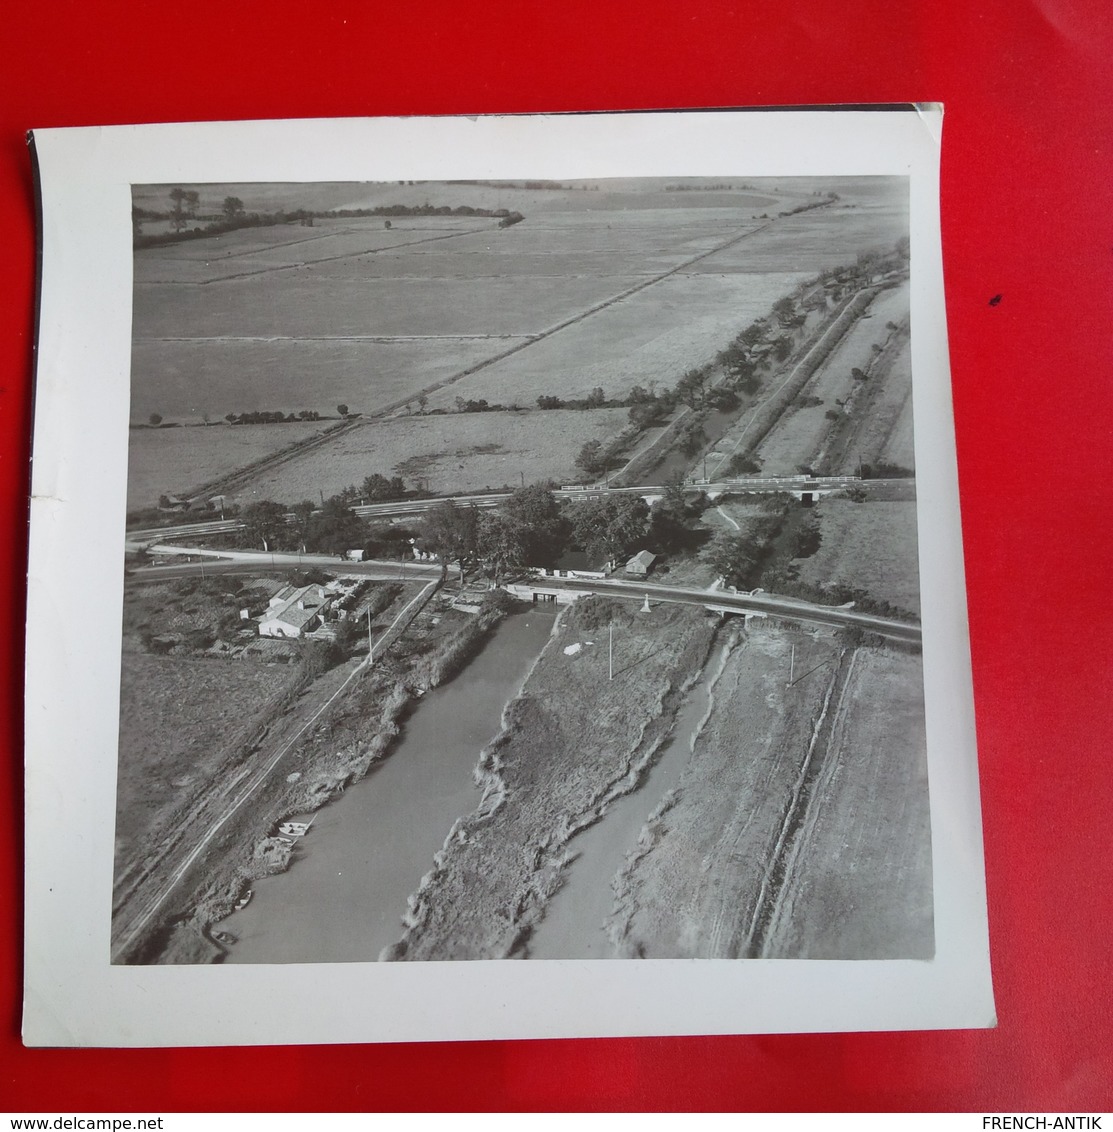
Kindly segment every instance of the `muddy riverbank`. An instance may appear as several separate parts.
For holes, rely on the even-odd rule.
[[[478,809],[459,821],[412,901],[405,934],[387,958],[432,960],[524,957],[550,897],[561,885],[573,835],[598,821],[616,799],[636,788],[666,739],[690,678],[703,669],[718,621],[701,610],[664,604],[645,614],[626,604],[588,597],[566,609],[521,694],[505,709],[503,730],[484,751],[479,768],[483,795]],[[611,626],[614,633],[613,662],[610,641]]]

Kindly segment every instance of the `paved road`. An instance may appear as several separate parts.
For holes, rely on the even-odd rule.
[[[643,600],[647,593],[652,600],[739,610],[793,618],[819,624],[859,628],[902,641],[920,642],[920,626],[853,610],[845,606],[827,606],[798,599],[757,592],[751,594],[615,580],[533,578],[522,582],[543,590],[558,589]],[[224,552],[188,547],[163,546],[151,548],[153,553],[170,556],[191,555],[202,560],[194,563],[139,567],[131,572],[134,578],[153,581],[207,574],[249,574],[276,568],[298,569],[313,566],[383,580],[440,578],[441,565],[416,562],[399,563],[382,561],[344,562],[322,555],[274,554],[242,551]]]
[[[784,617],[837,627],[855,627],[894,639],[918,643],[921,639],[921,626],[857,611],[847,606],[826,606],[793,598],[759,592],[739,593],[667,586],[654,583],[641,583],[610,580],[563,580],[546,578],[527,583],[541,589],[565,589],[642,600],[648,595],[651,601],[666,601],[684,604],[708,606]]]

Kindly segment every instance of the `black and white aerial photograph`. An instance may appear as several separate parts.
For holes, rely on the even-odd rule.
[[[133,298],[119,736],[110,961],[128,965],[355,963],[461,960],[932,960],[935,946],[913,429],[908,178],[892,176],[138,184],[132,185]]]

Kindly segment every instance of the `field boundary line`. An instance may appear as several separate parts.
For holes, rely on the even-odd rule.
[[[497,226],[490,228],[478,228],[465,232],[455,232],[392,244],[382,248],[367,249],[361,252],[349,252],[298,263],[276,265],[272,267],[234,274],[208,280],[196,281],[184,285],[209,286],[251,277],[291,270],[348,259],[357,259],[387,251],[393,251],[399,248],[465,236],[496,230]]]

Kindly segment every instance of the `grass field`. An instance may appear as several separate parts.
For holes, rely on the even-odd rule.
[[[761,272],[782,270],[787,263],[799,271],[814,273],[852,263],[860,251],[890,251],[899,238],[907,234],[907,200],[888,199],[873,204],[852,207],[847,203],[787,217],[752,238],[716,254],[701,262],[694,270],[710,272]]]
[[[819,787],[820,804],[810,806],[798,841],[787,863],[784,896],[769,927],[766,955],[808,958],[930,959],[934,952],[932,870],[921,658],[883,649],[859,649],[835,715]]]
[[[154,506],[160,495],[183,495],[192,488],[211,481],[264,456],[321,432],[337,421],[261,425],[193,427],[166,429],[133,429],[130,433],[127,504],[129,509]]]
[[[890,463],[909,468],[915,467],[913,416],[913,400],[909,381],[904,402],[889,434],[888,439],[881,452],[882,459]],[[907,367],[907,358],[903,363]]]
[[[420,482],[434,493],[465,492],[551,479],[564,483],[578,477],[573,461],[584,443],[592,439],[603,440],[620,430],[627,420],[624,408],[586,411],[565,410],[401,416],[385,421],[372,421],[345,433],[328,446],[311,450],[251,479],[237,494],[292,502],[328,496],[374,472],[402,475],[410,487]]]
[[[432,405],[455,396],[496,398],[513,389],[526,403],[542,393],[581,398],[598,385],[610,396],[625,396],[633,385],[674,384],[687,369],[706,363],[756,318],[768,313],[775,300],[789,293],[804,276],[794,273],[776,272],[762,275],[724,276],[676,274],[589,316],[518,353],[458,382],[430,399]]]
[[[822,541],[817,553],[799,563],[801,580],[819,586],[840,583],[861,588],[873,596],[916,614],[920,613],[917,518],[916,502],[854,502],[846,499],[828,498],[817,504],[814,513],[818,516]]]
[[[465,275],[424,278],[415,274],[386,276],[363,269],[362,263],[348,261],[348,275],[316,269],[292,272],[280,281],[261,276],[230,280],[210,288],[150,284],[136,289],[137,339],[286,337],[305,338],[522,335],[535,334],[637,283],[637,277],[610,272],[580,276],[556,273],[532,277],[525,289],[518,273],[494,274],[480,282]],[[416,270],[412,255],[405,270]]]
[[[153,411],[170,420],[198,420],[205,411],[215,420],[230,412],[277,410],[287,413],[308,409],[335,414],[338,403],[348,404],[353,411],[371,413],[509,348],[513,342],[503,339],[398,340],[394,341],[229,339],[209,341],[137,342],[133,346],[131,420],[144,422]]]
[[[759,626],[744,632],[713,686],[714,705],[676,788],[651,819],[620,880],[611,936],[623,955],[651,958],[729,958],[747,955],[769,958],[924,958],[932,953],[931,878],[921,677],[918,658],[879,649],[842,650],[833,636]],[[808,675],[788,689],[789,670]]]
[[[129,651],[122,665],[120,731],[117,791],[116,858],[118,875],[141,860],[149,843],[175,812],[188,806],[244,744],[295,685],[299,677],[298,668],[208,658],[162,657]]]
[[[829,182],[794,181],[750,191],[667,192],[664,180],[605,183],[604,190],[528,190],[514,185],[403,185],[201,186],[201,212],[219,210],[222,193],[241,196],[247,209],[430,203],[518,209],[527,219],[502,231],[491,217],[394,217],[388,230],[382,217],[318,219],[312,228],[294,224],[251,229],[136,252],[132,408],[134,420],[158,412],[172,420],[256,409],[319,409],[342,402],[369,413],[499,354],[520,337],[542,332],[763,223],[759,218],[811,200],[807,194],[833,186],[859,205],[839,224],[826,219],[827,209],[775,221],[771,230],[747,236],[736,246],[537,343],[442,395],[528,401],[545,391],[573,397],[598,386],[624,394],[632,384],[675,380],[684,369],[704,361],[824,258],[811,256],[813,246],[844,261],[850,251],[885,242],[902,209],[891,202],[900,183],[849,179]],[[134,198],[148,207],[168,207],[168,186],[137,188]]]
[[[857,444],[863,460],[875,462],[880,459],[910,469],[915,467],[913,427],[912,381],[910,343],[906,337],[885,376],[883,385],[859,429]]]

